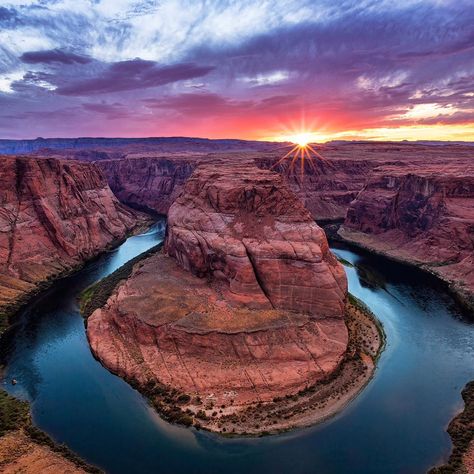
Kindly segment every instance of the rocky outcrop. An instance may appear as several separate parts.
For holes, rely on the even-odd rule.
[[[375,170],[368,182],[349,208],[344,225],[339,234],[345,239],[399,260],[415,264],[435,274],[450,284],[452,288],[469,307],[474,308],[474,168],[467,164],[462,166],[458,165],[446,165],[441,169],[435,166],[422,166],[410,165],[403,167],[382,167]]]
[[[0,172],[0,311],[5,312],[37,288],[39,284],[62,274],[98,254],[125,237],[127,233],[139,223],[144,222],[146,217],[122,205],[110,190],[104,177],[95,165],[51,159],[39,159],[20,157],[3,157]]]
[[[347,345],[347,331],[343,320],[335,318],[318,319],[306,314],[292,314],[276,309],[256,310],[229,303],[217,286],[209,285],[205,278],[197,278],[181,268],[174,260],[161,253],[146,260],[108,301],[106,306],[94,312],[88,321],[87,331],[92,350],[104,365],[116,373],[143,386],[150,382],[158,382],[203,399],[212,399],[213,403],[226,404],[232,399],[235,407],[259,401],[270,401],[275,397],[297,392],[334,371],[342,359]]]
[[[451,420],[447,429],[452,441],[453,447],[450,457],[446,464],[430,469],[429,474],[461,473],[470,474],[474,473],[474,380],[466,384],[461,394],[464,401],[464,409]]]
[[[278,174],[256,168],[252,163],[233,167],[200,165],[186,183],[183,191],[170,208],[168,218],[169,225],[164,251],[135,266],[132,276],[113,293],[105,306],[95,311],[88,319],[87,332],[93,352],[108,368],[143,388],[159,384],[213,404],[226,405],[229,413],[256,402],[269,402],[275,398],[295,393],[329,376],[339,367],[347,350],[348,334],[344,319],[347,285],[343,268],[331,253],[323,232],[314,222],[309,213],[284,183]]]
[[[168,232],[164,250],[185,269],[198,276],[225,282],[228,287],[228,298],[256,308],[272,308],[299,311],[322,317],[342,317],[347,286],[344,270],[331,253],[324,233],[314,222],[310,214],[277,174],[246,164],[230,166],[201,165],[186,183],[182,193],[173,204],[168,215]]]

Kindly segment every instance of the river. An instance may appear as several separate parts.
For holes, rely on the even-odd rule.
[[[147,234],[131,237],[113,252],[107,253],[72,276],[58,282],[21,312],[8,343],[2,349],[6,367],[2,384],[11,394],[30,401],[34,423],[59,443],[64,443],[84,459],[113,474],[156,473],[311,473],[318,474],[423,473],[431,466],[449,455],[451,444],[445,429],[450,419],[462,406],[460,392],[466,382],[474,378],[474,325],[463,319],[453,300],[432,278],[414,269],[338,245],[331,249],[344,260],[350,291],[367,304],[384,325],[387,343],[374,377],[362,394],[339,415],[319,426],[282,435],[252,439],[227,439],[211,434],[171,425],[161,420],[134,389],[101,366],[92,356],[86,338],[83,320],[78,311],[77,297],[84,288],[113,271],[132,258],[160,242],[164,238],[165,222],[160,220]],[[15,385],[9,384],[12,377],[19,382]]]

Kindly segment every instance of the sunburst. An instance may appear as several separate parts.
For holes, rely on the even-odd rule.
[[[273,168],[289,160],[289,170],[293,172],[299,161],[299,166],[301,175],[304,175],[305,165],[307,162],[311,168],[315,169],[314,161],[317,159],[325,161],[325,159],[313,146],[310,142],[311,137],[311,133],[300,133],[292,137],[292,143],[288,145],[291,149],[271,167]]]

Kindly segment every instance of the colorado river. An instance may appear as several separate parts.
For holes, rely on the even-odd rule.
[[[138,392],[102,367],[91,355],[77,301],[79,293],[90,284],[109,274],[132,258],[163,240],[165,221],[157,223],[148,233],[130,238],[116,250],[103,256],[69,278],[59,281],[20,314],[9,343],[2,350],[6,367],[2,384],[12,394],[30,401],[34,423],[58,442],[65,444],[87,461],[113,474],[156,473],[319,473],[422,473],[449,454],[450,441],[445,429],[455,412],[461,408],[461,390],[466,382],[474,378],[474,326],[463,319],[452,299],[431,278],[416,270],[339,246],[332,250],[344,260],[350,291],[367,305],[384,325],[387,343],[374,378],[360,396],[341,414],[321,425],[283,435],[253,439],[230,439],[171,425],[161,420],[150,408]],[[13,386],[9,382],[13,377],[19,382]]]

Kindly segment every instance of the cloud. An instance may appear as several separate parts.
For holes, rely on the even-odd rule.
[[[86,64],[91,62],[91,58],[58,49],[51,50],[33,51],[23,53],[20,57],[21,61],[28,64],[47,64],[58,63],[67,65],[76,64]]]
[[[259,99],[238,100],[226,97],[215,93],[205,92],[197,93],[186,93],[160,98],[149,98],[143,100],[147,107],[154,109],[169,109],[187,116],[192,115],[206,117],[220,115],[250,115],[254,113],[271,113],[279,111],[287,111],[289,106],[295,103],[296,96],[292,95],[277,96],[273,96],[259,100]]]
[[[109,120],[114,120],[126,118],[130,117],[132,115],[123,104],[119,103],[110,103],[102,102],[100,103],[83,103],[82,105],[83,109],[94,114],[100,114],[105,116]]]
[[[0,7],[0,24],[4,26],[11,25],[15,24],[17,19],[17,15],[15,10],[3,7]]]
[[[66,116],[63,130],[76,130],[77,135],[84,134],[87,127],[101,125],[100,131],[118,130],[149,134],[154,130],[176,134],[220,134],[230,136],[255,137],[260,129],[297,121],[302,114],[310,121],[333,130],[360,130],[423,121],[453,123],[468,120],[474,108],[474,11],[471,0],[299,0],[252,0],[208,2],[204,0],[95,0],[91,3],[72,0],[42,0],[34,5],[23,0],[5,0],[0,8],[0,99],[14,99],[14,105],[0,111],[0,118],[15,109],[18,113],[31,111],[32,107],[48,110],[74,109],[77,113]],[[54,135],[60,122],[46,115],[41,125],[27,114],[22,128],[33,134],[46,131],[49,120]],[[408,111],[426,111],[426,104],[433,104],[433,117],[419,117]],[[452,114],[437,114],[439,110],[451,110]],[[153,124],[145,131],[144,122]],[[96,100],[102,94],[105,100]]]
[[[101,72],[95,76],[88,79],[71,83],[58,87],[57,93],[63,95],[90,95],[149,88],[163,85],[183,80],[196,78],[204,76],[214,69],[212,66],[201,66],[191,63],[183,63],[166,66],[162,66],[153,61],[148,61],[141,59],[133,59],[135,60],[121,61],[108,66]]]

